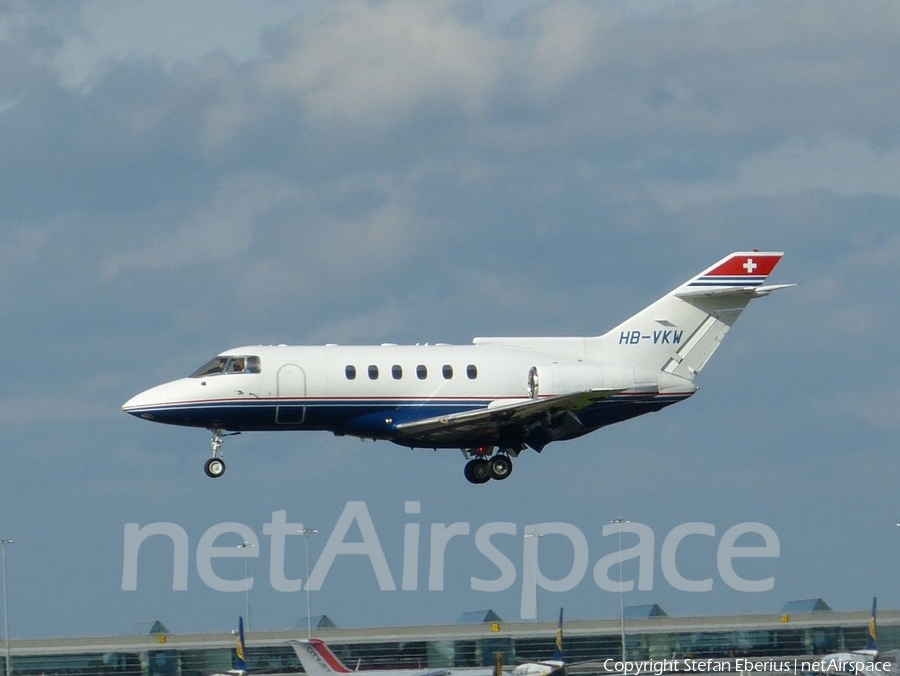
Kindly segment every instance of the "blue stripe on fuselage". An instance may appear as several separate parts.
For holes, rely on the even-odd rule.
[[[326,430],[349,434],[376,433],[383,435],[398,423],[485,408],[491,400],[443,400],[425,399],[419,400],[383,398],[379,399],[240,399],[184,402],[130,409],[128,413],[151,421],[184,426],[225,429],[231,431],[258,431],[291,429]],[[279,422],[279,420],[299,420],[302,416],[302,422]],[[300,417],[298,409],[305,409]]]
[[[388,439],[393,437],[394,426],[400,423],[482,409],[495,400],[467,399],[308,399],[235,399],[185,402],[128,409],[128,413],[152,421],[176,425],[205,428],[217,428],[237,432],[295,429],[330,431],[341,434]],[[687,394],[668,395],[646,393],[642,394],[621,394],[593,404],[577,413],[584,427],[576,436],[607,425],[660,409],[687,398]],[[303,422],[277,422],[278,419]]]

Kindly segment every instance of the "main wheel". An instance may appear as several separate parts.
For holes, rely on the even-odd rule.
[[[222,476],[225,472],[226,467],[224,461],[220,458],[211,458],[206,461],[204,468],[206,475],[211,478],[217,478]]]
[[[483,458],[476,458],[469,461],[466,465],[464,470],[464,474],[467,480],[474,484],[481,484],[490,480],[492,475],[491,469],[489,461]]]
[[[511,474],[513,467],[511,459],[505,455],[497,454],[489,461],[491,477],[496,480],[501,480],[505,479]]]

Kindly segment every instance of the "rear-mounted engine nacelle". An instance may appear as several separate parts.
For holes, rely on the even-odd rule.
[[[634,377],[632,368],[612,365],[603,365],[591,362],[576,361],[572,362],[555,362],[543,365],[538,365],[536,369],[540,384],[540,394],[563,394],[573,392],[596,389],[627,389],[634,384]]]

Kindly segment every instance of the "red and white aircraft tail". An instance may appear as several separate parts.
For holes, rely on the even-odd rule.
[[[492,676],[493,670],[489,668],[438,669],[406,669],[352,670],[348,669],[323,641],[317,638],[293,640],[289,641],[300,661],[306,676],[334,676],[338,674],[353,674],[357,676],[458,676],[463,673],[467,676]]]
[[[293,640],[289,642],[297,655],[307,676],[331,676],[335,674],[345,674],[352,673],[321,639],[315,638],[301,640]]]
[[[604,359],[669,373],[692,381],[701,370],[750,301],[794,284],[766,286],[765,281],[783,256],[783,252],[767,252],[749,251],[730,254],[603,335],[587,341],[587,352]]]

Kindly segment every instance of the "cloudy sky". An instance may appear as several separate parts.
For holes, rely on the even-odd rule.
[[[269,539],[262,530],[276,512],[321,531],[310,540],[313,564],[349,502],[364,502],[399,589],[405,524],[421,525],[418,590],[381,591],[368,557],[338,556],[312,604],[342,627],[450,623],[464,611],[491,607],[508,621],[520,617],[525,527],[544,522],[568,523],[585,533],[591,552],[589,574],[570,592],[540,592],[541,617],[615,618],[619,595],[598,589],[590,573],[596,561],[618,548],[601,527],[617,515],[647,525],[655,537],[653,590],[630,592],[626,604],[657,602],[672,615],[775,613],[790,599],[820,596],[838,610],[899,606],[897,500],[900,361],[895,353],[900,261],[899,7],[896,3],[791,2],[429,2],[198,2],[0,2],[0,305],[5,384],[0,400],[0,535],[16,540],[7,550],[11,637],[137,634],[158,618],[174,632],[229,631],[244,608],[245,594],[210,590],[196,572],[196,548],[204,532],[222,522],[244,523],[261,541],[253,562],[253,628],[287,628],[306,614],[304,594],[275,591],[269,579]],[[520,457],[511,480],[473,487],[463,480],[460,453],[420,451],[315,433],[247,434],[226,441],[227,475],[214,482],[202,474],[210,443],[206,431],[151,425],[122,414],[121,403],[146,387],[185,375],[222,349],[245,344],[294,343],[469,342],[474,335],[597,335],[731,251],[755,247],[787,252],[771,281],[802,285],[753,304],[699,379],[700,393],[677,407]],[[744,522],[766,523],[779,537],[780,556],[735,564],[747,579],[775,577],[771,592],[734,592],[716,569],[716,547],[725,530]],[[136,591],[122,591],[125,524],[179,524],[191,539],[188,590],[172,590],[172,546],[160,538],[143,543]],[[666,580],[658,557],[671,529],[690,521],[714,524],[715,537],[689,536],[678,549],[678,568],[687,579],[714,579],[711,593],[681,592]],[[476,549],[474,532],[493,521],[511,522],[517,531],[491,540],[517,567],[517,581],[501,592],[473,592],[470,578],[496,579],[499,570]],[[430,526],[468,522],[471,534],[448,544],[444,591],[428,591]],[[558,580],[571,568],[573,547],[560,535],[540,540],[540,570]],[[303,578],[303,541],[288,539],[286,576]],[[243,559],[220,559],[213,568],[225,580],[244,577]],[[234,547],[241,537],[225,533],[215,544]],[[635,559],[624,566],[625,579],[638,579]],[[405,501],[420,501],[421,514],[405,514]]]

